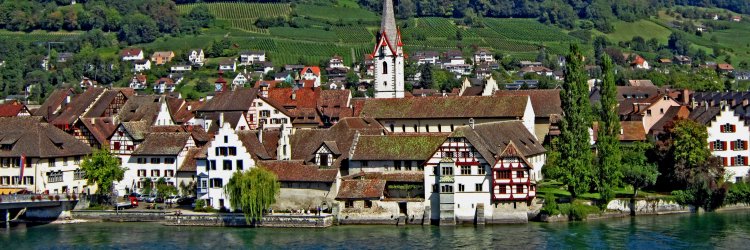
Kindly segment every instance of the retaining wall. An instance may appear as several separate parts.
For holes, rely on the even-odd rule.
[[[189,215],[169,215],[165,217],[165,224],[175,226],[201,226],[224,227],[242,227],[253,226],[246,222],[244,215],[240,214],[193,214]],[[333,225],[333,216],[329,215],[316,216],[294,215],[265,215],[257,226],[262,227],[291,228],[325,228]]]
[[[104,210],[75,210],[70,212],[73,219],[95,220],[121,222],[150,222],[165,221],[165,216],[169,213],[162,211],[126,211]]]

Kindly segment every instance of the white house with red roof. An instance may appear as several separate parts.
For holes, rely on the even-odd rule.
[[[121,51],[120,55],[123,61],[131,61],[142,60],[144,59],[144,55],[142,50],[138,48],[126,48]]]
[[[308,66],[304,68],[303,68],[299,75],[300,75],[302,80],[309,81],[314,81],[313,87],[319,87],[321,84],[321,72],[320,67],[314,66]]]
[[[375,98],[404,98],[404,73],[405,55],[400,31],[396,25],[393,3],[393,0],[385,0],[383,6],[383,18],[381,24],[380,36],[372,54],[374,62],[374,69],[375,81],[372,83],[375,91]]]

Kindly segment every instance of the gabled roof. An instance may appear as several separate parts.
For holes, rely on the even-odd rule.
[[[150,129],[150,123],[149,123],[145,121],[135,121],[131,122],[123,122],[119,124],[130,134],[130,136],[136,141],[140,141],[144,140]]]
[[[91,133],[100,145],[104,145],[109,143],[109,137],[112,135],[116,128],[116,124],[113,122],[111,117],[99,117],[95,118],[83,118],[79,120],[85,128]]]
[[[314,153],[327,141],[332,142],[336,142],[336,146],[341,155],[339,160],[331,166],[339,166],[341,159],[348,159],[351,146],[356,134],[367,135],[379,135],[384,132],[383,128],[376,120],[369,118],[344,118],[330,128],[326,129],[318,129],[298,130],[291,136],[290,141],[292,152],[292,159],[299,160],[303,160],[308,163],[314,160]]]
[[[698,123],[703,125],[707,125],[714,120],[717,115],[721,113],[721,107],[716,107],[700,106],[702,107],[697,107],[693,109],[688,118]]]
[[[339,189],[338,193],[336,197],[337,200],[350,199],[380,199],[383,195],[385,189],[386,181],[379,179],[355,179],[351,180],[343,180]]]
[[[280,182],[317,182],[330,183],[335,182],[338,175],[338,169],[322,169],[316,166],[308,165],[304,165],[302,161],[262,161],[258,163],[259,167],[269,170],[275,174]]]
[[[670,106],[664,114],[661,119],[651,126],[651,130],[646,132],[656,134],[665,131],[666,127],[671,123],[675,121],[681,119],[687,119],[690,113],[689,109],[685,106]]]
[[[524,116],[529,97],[527,96],[454,96],[452,97],[437,97],[377,99],[365,101],[363,109],[360,115],[364,117],[371,117],[379,119],[413,119],[436,118],[468,118],[503,117],[511,117],[516,118]]]
[[[307,66],[301,70],[300,75],[303,75],[309,72],[317,76],[320,76],[321,74],[321,72],[320,67],[316,66]]]
[[[90,105],[95,102],[104,91],[104,88],[88,88],[85,92],[78,96],[73,99],[55,119],[49,123],[60,126],[63,125],[73,125],[74,122],[87,111]]]
[[[338,118],[349,117],[353,116],[353,110],[349,106],[350,101],[351,97],[351,92],[348,90],[324,90],[320,92],[319,97],[317,101],[317,107],[321,114],[325,116]]]
[[[141,49],[137,48],[125,48],[120,52],[121,57],[128,57],[135,56],[139,55],[142,51]]]
[[[245,130],[241,131],[235,131],[246,150],[254,157],[258,160],[269,160],[273,158],[266,150],[262,143],[258,139],[258,131]]]
[[[48,121],[54,120],[55,116],[50,112],[55,112],[55,110],[63,104],[68,96],[74,97],[75,93],[72,89],[69,88],[65,89],[58,89],[54,91],[50,95],[40,107],[34,113],[35,116],[39,116],[43,117]]]
[[[116,90],[105,90],[101,95],[91,107],[83,116],[88,118],[99,117],[103,116],[105,111],[121,92],[122,91]]]
[[[446,139],[447,135],[365,135],[359,137],[349,160],[413,160],[420,161],[429,159],[435,151]]]
[[[172,57],[174,56],[174,52],[172,51],[156,51],[158,52],[154,52],[151,57]]]
[[[203,106],[198,109],[199,112],[231,111],[248,111],[257,95],[257,89],[251,88],[239,88],[233,91],[226,91],[218,93],[210,100],[206,102]]]
[[[177,171],[180,172],[192,172],[190,173],[197,171],[197,159],[201,153],[201,152],[207,150],[204,148],[189,148],[185,157],[185,158],[182,163],[179,167]]]
[[[9,101],[2,104],[0,104],[0,117],[12,117],[16,116],[20,113],[25,109],[28,111],[28,110],[24,104],[18,101],[14,100],[13,101]]]
[[[562,115],[563,112],[561,107],[560,90],[558,89],[553,89],[549,90],[515,90],[511,91],[507,90],[500,90],[495,92],[495,96],[529,96],[536,117],[549,117],[552,115]]]
[[[144,96],[133,96],[128,99],[123,107],[118,114],[118,120],[122,122],[139,121],[144,121],[149,124],[153,124],[153,122],[156,118],[161,108],[162,97],[155,95],[148,95]]]
[[[190,137],[190,133],[182,132],[177,132],[175,133],[150,133],[146,135],[145,139],[136,149],[132,154],[135,155],[177,155],[184,150],[187,142]]]
[[[42,122],[38,117],[5,117],[0,119],[0,144],[4,144],[10,146],[11,150],[0,150],[0,157],[19,157],[23,155],[35,158],[42,158],[86,155],[91,153],[91,148],[87,145],[61,130],[47,123]]]
[[[620,141],[646,141],[646,132],[641,121],[621,121],[620,124],[622,132],[619,136]]]
[[[536,140],[534,135],[519,121],[505,121],[499,122],[476,124],[473,129],[471,126],[463,126],[457,127],[449,137],[466,138],[482,156],[486,161],[494,166],[496,157],[512,141],[520,153],[525,157],[528,157],[547,152],[540,141]]]
[[[522,162],[526,164],[527,167],[531,168],[532,166],[527,160],[525,156],[518,150],[518,148],[513,141],[510,141],[501,152],[501,153],[497,155],[496,159],[498,160],[502,160],[504,158],[519,158]]]

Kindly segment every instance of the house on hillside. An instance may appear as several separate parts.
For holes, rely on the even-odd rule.
[[[120,52],[120,56],[123,62],[124,61],[131,61],[142,60],[144,59],[144,55],[142,50],[138,48],[125,48]]]
[[[162,77],[155,82],[153,86],[154,93],[161,94],[172,92],[173,92],[176,86],[176,83],[171,79],[166,77]]]
[[[495,62],[494,54],[489,50],[485,48],[479,48],[474,54],[474,64],[489,63]]]
[[[205,63],[205,55],[203,50],[201,49],[193,49],[189,51],[188,52],[188,60],[191,64],[201,66]]]
[[[437,65],[441,63],[440,58],[440,53],[436,51],[418,51],[420,52],[415,52],[412,56],[413,60],[417,62],[417,65],[422,65],[426,64]]]
[[[138,60],[134,61],[134,71],[136,72],[140,72],[148,70],[152,69],[151,68],[151,61],[147,59],[145,60]]]
[[[153,61],[155,65],[163,65],[169,62],[171,62],[175,55],[173,51],[156,51],[158,52],[154,52],[151,56],[151,61]]]
[[[319,67],[315,66],[307,66],[300,71],[299,75],[302,80],[311,81],[313,81],[313,87],[319,87],[321,84],[321,71]]]
[[[138,90],[142,90],[148,87],[147,81],[147,77],[145,75],[141,74],[136,74],[138,75],[134,75],[130,82],[129,86],[131,89]]]
[[[237,62],[233,59],[229,59],[222,61],[219,65],[219,70],[227,72],[228,71],[235,72],[237,67]]]
[[[266,61],[266,52],[261,50],[254,51],[252,50],[248,50],[250,51],[245,51],[241,52],[239,57],[240,65],[245,66],[251,65],[255,63],[264,62]]]
[[[730,177],[727,180],[731,182],[741,182],[745,180],[750,170],[750,162],[747,161],[750,156],[750,150],[748,147],[748,141],[750,137],[750,127],[747,122],[748,115],[746,106],[737,106],[737,108],[730,108],[727,104],[719,107],[713,107],[705,106],[694,109],[690,114],[689,118],[701,124],[705,125],[708,133],[708,143],[713,155],[720,158],[725,168],[725,175]]]
[[[648,62],[644,58],[639,55],[635,55],[634,59],[631,62],[631,66],[635,69],[643,69],[647,70],[650,69],[650,66]]]

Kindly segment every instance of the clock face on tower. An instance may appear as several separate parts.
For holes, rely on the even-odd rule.
[[[223,89],[223,85],[219,83],[216,83],[215,86],[215,92],[221,92]]]

